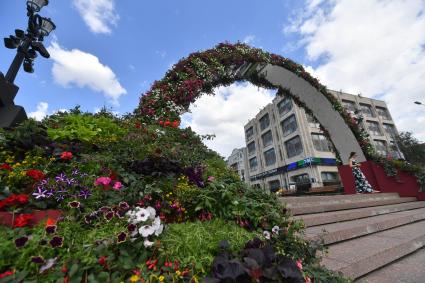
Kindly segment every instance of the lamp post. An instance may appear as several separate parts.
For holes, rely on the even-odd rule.
[[[418,105],[420,105],[425,106],[425,104],[421,103],[423,102],[415,101],[414,103]]]
[[[17,49],[17,53],[5,76],[0,71],[0,127],[11,127],[23,121],[27,118],[24,108],[14,104],[14,99],[18,91],[19,87],[13,84],[22,63],[25,72],[34,73],[33,63],[38,53],[45,58],[49,58],[50,55],[42,42],[47,35],[56,28],[51,19],[42,17],[38,13],[43,7],[48,5],[48,0],[26,0],[27,7],[28,25],[26,32],[19,29],[15,29],[15,35],[11,35],[7,38],[4,38],[5,47],[11,49]]]

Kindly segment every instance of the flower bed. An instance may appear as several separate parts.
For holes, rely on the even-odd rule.
[[[108,113],[90,114],[80,112],[77,107],[68,113],[59,113],[46,118],[41,124],[30,119],[13,130],[0,131],[0,140],[5,141],[0,146],[0,208],[3,222],[16,225],[0,226],[0,282],[197,282],[209,280],[213,282],[247,282],[247,277],[260,282],[290,280],[295,282],[337,282],[347,282],[343,278],[320,267],[316,255],[321,246],[307,243],[299,235],[303,225],[289,218],[276,197],[261,190],[246,187],[217,154],[204,146],[200,137],[188,129],[179,129],[174,119],[158,123],[145,123],[131,115],[119,119]],[[109,134],[105,136],[101,131],[91,130],[107,126]],[[255,255],[261,253],[266,260],[257,259]]]

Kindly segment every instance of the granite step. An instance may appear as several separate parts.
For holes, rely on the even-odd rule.
[[[425,268],[422,266],[425,261],[425,248],[423,248],[390,264],[368,274],[362,277],[355,281],[355,283],[383,283],[381,282],[390,283],[421,283],[425,282]]]
[[[402,226],[351,240],[342,242],[336,244],[330,245],[327,255],[322,260],[322,264],[332,270],[342,272],[347,278],[355,279],[372,271],[376,270],[425,246],[425,221],[421,221]]]
[[[411,202],[418,200],[414,197],[393,198],[393,197],[388,198],[384,197],[373,197],[375,198],[345,201],[341,201],[321,203],[314,203],[308,202],[301,205],[287,206],[292,215],[297,215],[317,213],[321,213],[330,211],[334,211],[351,209],[369,207],[397,204]]]
[[[311,227],[326,224],[364,218],[374,216],[415,209],[425,207],[425,202],[419,201],[411,202],[398,204],[378,206],[359,209],[351,209],[340,211],[332,211],[328,212],[305,215],[300,215],[294,216],[294,219],[303,220],[306,227]]]
[[[418,209],[403,211],[360,219],[357,219],[349,221],[334,223],[321,225],[307,228],[305,232],[306,239],[313,241],[316,240],[323,239],[325,245],[331,244],[375,233],[419,221],[425,220],[425,208],[420,208]]]
[[[338,195],[316,196],[303,196],[283,197],[279,197],[280,201],[290,206],[296,205],[300,205],[304,203],[316,203],[331,202],[333,203],[341,201],[347,202],[348,201],[353,201],[369,199],[384,198],[399,198],[398,193],[375,193],[373,194],[342,194]]]

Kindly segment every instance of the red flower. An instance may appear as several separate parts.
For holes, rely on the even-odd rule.
[[[29,169],[31,170],[26,171],[26,176],[30,177],[36,181],[38,181],[42,180],[45,176],[45,175],[42,171],[34,169]]]
[[[12,171],[13,169],[11,166],[5,163],[4,163],[0,165],[0,170],[3,170]]]
[[[62,282],[63,283],[70,283],[69,278],[67,275]]]
[[[24,204],[28,203],[29,198],[28,195],[22,194],[18,194],[20,195],[14,195],[15,197],[16,202],[20,204]]]
[[[135,128],[140,129],[141,127],[141,123],[140,122],[136,122],[135,124]]]
[[[73,155],[72,152],[71,152],[65,151],[67,152],[62,152],[61,156],[59,157],[63,160],[68,160],[72,159]]]
[[[107,256],[101,256],[98,261],[98,263],[104,267],[104,268],[108,268],[107,261]]]
[[[181,123],[177,120],[172,122],[172,127],[177,128],[180,124]]]
[[[5,277],[10,276],[14,274],[14,271],[10,270],[12,271],[7,271],[3,273],[0,274],[0,279],[4,278]]]
[[[170,126],[171,122],[168,120],[166,120],[164,124],[164,126]]]
[[[13,225],[13,227],[24,227],[28,225],[33,220],[34,216],[31,214],[21,214],[15,218]]]

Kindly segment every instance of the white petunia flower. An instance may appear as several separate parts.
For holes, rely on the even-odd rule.
[[[274,226],[272,229],[272,233],[277,234],[279,233],[280,228],[278,226]]]
[[[153,242],[152,242],[147,239],[145,239],[144,243],[143,243],[146,248],[149,247],[150,247],[155,243]]]
[[[153,220],[154,219],[156,215],[156,211],[155,208],[154,208],[150,206],[149,206],[145,209],[148,210],[149,214],[149,219]]]
[[[150,235],[154,234],[155,230],[152,226],[146,225],[145,225],[140,228],[139,229],[139,234],[140,234],[145,238],[149,236]]]
[[[270,240],[271,236],[270,232],[268,231],[263,231],[263,236],[268,240]]]
[[[158,229],[161,223],[160,217],[156,217],[153,222],[152,225],[152,227],[156,230]]]
[[[156,236],[158,236],[163,232],[164,226],[163,224],[159,224],[161,225],[157,228],[159,229],[156,229],[154,233],[155,233]]]
[[[139,222],[143,222],[147,220],[149,218],[150,214],[148,210],[143,208],[141,208],[141,209],[137,211],[136,216],[137,221]]]

